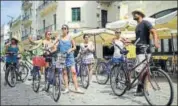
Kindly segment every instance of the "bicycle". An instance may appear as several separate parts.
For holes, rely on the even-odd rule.
[[[76,64],[75,65],[77,76],[78,77],[80,77],[83,88],[87,89],[90,84],[90,77],[88,65],[88,64],[85,62],[89,60],[85,60],[84,61],[83,56],[78,57],[80,58],[75,58]]]
[[[15,67],[13,62],[12,61],[6,70],[5,73],[5,79],[6,81],[10,87],[15,87],[17,79],[19,81],[20,81],[24,82],[26,79],[28,75],[28,70],[26,66],[22,64],[17,63]],[[9,53],[5,53],[11,56],[16,55],[18,55],[16,53],[8,52]],[[9,79],[9,76],[13,77]],[[19,57],[18,60],[20,59]]]
[[[52,86],[53,84],[53,98],[56,103],[59,99],[61,95],[61,78],[62,68],[58,67],[60,68],[56,68],[56,62],[54,62],[56,57],[56,54],[55,53],[51,53],[48,49],[47,51],[49,54],[48,56],[44,56],[47,58],[51,60],[51,62],[49,62],[49,66],[47,70],[45,72],[45,91],[48,92],[51,84]],[[59,54],[58,57],[59,58],[60,58]]]
[[[98,61],[96,69],[96,78],[98,83],[101,84],[106,84],[110,78],[110,76],[111,70],[114,65],[118,64],[123,61],[123,57],[118,58],[114,58],[106,56],[104,56],[104,61]],[[127,60],[128,64],[127,67],[133,67],[132,65],[133,61],[129,60],[128,62]],[[102,77],[104,78],[101,78]]]
[[[138,45],[144,49],[145,55],[146,58],[141,62],[135,66],[133,68],[129,69],[126,67],[125,67],[127,64],[127,60],[126,55],[128,52],[126,49],[124,52],[124,50],[120,52],[124,55],[124,60],[120,65],[116,65],[112,68],[111,75],[111,87],[113,91],[117,96],[121,96],[128,90],[130,90],[135,83],[136,80],[138,80],[138,83],[136,84],[142,84],[143,86],[143,90],[145,98],[150,105],[157,105],[154,103],[153,102],[159,99],[157,98],[156,99],[153,97],[156,97],[155,95],[152,97],[148,97],[151,95],[151,92],[149,92],[150,88],[153,88],[153,92],[154,91],[157,91],[161,89],[159,85],[158,84],[158,80],[154,79],[157,78],[161,79],[166,78],[168,85],[170,89],[170,95],[168,99],[164,99],[165,97],[161,99],[159,98],[161,101],[162,102],[166,102],[164,101],[169,100],[164,105],[171,105],[173,101],[174,93],[172,82],[170,78],[167,73],[165,73],[162,69],[157,67],[153,67],[150,69],[151,67],[149,67],[148,54],[146,53],[147,49],[151,46],[147,45]],[[130,73],[143,63],[147,64],[142,68],[142,70],[141,71],[135,79],[131,82],[130,75]],[[117,87],[119,91],[120,89],[120,93],[116,93],[116,89]],[[151,98],[154,98],[152,102],[151,99]],[[167,87],[165,86],[164,86],[163,89]],[[164,104],[157,104],[159,105],[163,105]],[[117,86],[116,87],[116,88],[113,87]],[[156,92],[155,93],[152,94],[156,94]],[[140,79],[143,78],[142,80]],[[142,78],[141,76],[142,74]],[[113,83],[114,81],[114,85]]]
[[[36,56],[38,57],[33,57],[32,61],[33,61],[32,77],[32,83],[33,91],[37,93],[39,90],[41,81],[40,68],[45,66],[46,62],[45,64],[45,60],[44,57],[40,56]]]

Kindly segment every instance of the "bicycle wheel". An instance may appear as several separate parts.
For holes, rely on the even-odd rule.
[[[27,78],[29,70],[28,69],[26,65],[22,64],[20,66],[19,64],[18,70],[19,74],[19,78],[20,77],[22,82],[24,82]]]
[[[53,92],[53,98],[56,103],[59,99],[61,95],[61,83],[60,76],[58,72],[56,72],[55,75],[54,79]]]
[[[88,88],[90,79],[89,78],[89,70],[87,65],[82,65],[80,69],[80,76],[82,85],[86,90]]]
[[[107,71],[108,68],[107,67],[106,63],[102,62],[101,62],[99,63],[98,64],[96,70],[96,78],[98,83],[101,84],[106,84],[107,83],[109,79],[109,75]]]
[[[40,87],[40,80],[41,80],[39,72],[40,69],[38,67],[34,67],[33,70],[33,85],[32,83],[34,92],[38,92]]]
[[[10,87],[15,87],[17,79],[16,69],[17,68],[12,65],[11,65],[7,68],[6,73],[6,77],[5,75],[6,79],[5,77],[6,81]]]
[[[126,83],[127,80],[126,79],[126,74],[124,70],[123,71],[123,66],[121,65],[115,65],[111,70],[110,78],[110,82],[112,90],[113,91],[115,95],[120,96],[122,96],[126,91],[126,86],[127,88]]]
[[[165,73],[162,69],[158,69],[156,70],[151,70],[151,71],[150,75],[147,75],[144,80],[144,94],[147,101],[150,105],[166,105],[170,106],[172,104],[174,95],[173,86],[172,82],[170,78],[167,73]]]

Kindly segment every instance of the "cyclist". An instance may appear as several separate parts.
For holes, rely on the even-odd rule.
[[[145,17],[144,11],[143,13],[143,10],[139,9],[138,9],[132,12],[133,18],[133,19],[137,21],[138,24],[135,31],[136,35],[136,39],[140,38],[140,39],[137,44],[144,44],[149,45],[150,43],[150,32],[153,36],[154,43],[156,48],[159,48],[160,44],[159,46],[158,40],[158,36],[155,29],[153,27],[151,23],[145,20],[142,19]],[[144,51],[143,48],[142,48],[138,45],[136,45],[136,57],[138,64],[145,59]],[[143,85],[140,83],[137,88],[137,90],[135,96],[142,96],[143,94]],[[144,64],[140,65],[136,70],[138,72],[142,71],[141,70],[144,66]],[[145,75],[141,75],[141,81],[143,81]],[[147,52],[149,54],[148,58],[150,58],[150,49],[148,49]]]
[[[7,54],[6,56],[6,60],[5,65],[6,63],[6,70],[10,64],[13,63],[14,66],[16,67],[18,60],[17,61],[18,56],[17,55],[19,51],[19,49],[18,45],[19,39],[15,36],[13,36],[10,43],[6,44],[5,53],[15,53],[15,55]],[[4,85],[7,85],[7,82],[5,81]]]
[[[125,49],[123,48],[129,44],[126,42],[130,42],[126,39],[121,37],[121,31],[120,30],[116,30],[115,33],[116,37],[114,38],[112,42],[115,44],[115,45],[114,46],[114,51],[113,57],[114,59],[121,58],[122,54],[121,56],[120,50],[121,49]],[[115,46],[116,45],[117,45],[121,48],[120,49],[118,48],[119,47]]]
[[[68,80],[67,69],[71,69],[69,70],[72,71],[72,75],[75,88],[75,91],[78,93],[82,93],[84,92],[80,90],[78,86],[77,77],[76,71],[75,68],[74,53],[75,48],[76,50],[76,46],[74,40],[70,38],[69,34],[68,36],[69,30],[69,29],[68,25],[64,24],[61,29],[62,29],[62,33],[63,33],[60,39],[57,36],[56,40],[53,45],[57,45],[57,51],[62,53],[66,53],[67,51],[67,54],[65,60],[65,68],[63,70],[63,76],[65,83],[65,88],[64,93],[68,93],[69,91]]]
[[[79,53],[77,57],[78,59],[81,55],[82,56],[84,57],[82,58],[85,63],[88,64],[90,78],[89,78],[91,82],[91,80],[93,71],[93,67],[95,66],[93,66],[95,61],[94,58],[94,54],[93,53],[95,49],[93,42],[92,42],[88,40],[89,38],[90,37],[86,34],[84,34],[83,39],[84,39],[84,43],[82,43],[80,44],[80,48]]]
[[[39,45],[35,47],[31,49],[30,50],[30,51],[38,48],[42,49],[49,50],[48,46],[49,48],[53,43],[52,39],[51,38],[51,32],[50,31],[46,31],[45,34],[45,38],[46,39],[42,40],[33,41],[31,37],[29,37],[29,41],[32,43],[37,44]],[[46,66],[41,68],[41,72],[44,73],[44,70],[48,70],[49,64],[49,62],[53,61],[49,58],[45,58],[46,64]],[[45,57],[50,54],[46,53],[43,53],[40,55],[44,54],[44,58]],[[55,51],[55,48],[51,48],[50,52],[51,51],[52,53],[54,49]],[[41,47],[43,48],[40,48]]]

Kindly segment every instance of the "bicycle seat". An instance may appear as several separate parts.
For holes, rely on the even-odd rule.
[[[110,60],[112,58],[109,56],[104,56],[105,61],[106,60]]]

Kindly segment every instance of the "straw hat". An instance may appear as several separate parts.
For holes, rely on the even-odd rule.
[[[16,36],[12,36],[12,39],[15,39],[18,43],[20,41],[18,37]]]
[[[140,8],[135,10],[131,13],[133,14],[140,13],[138,14],[142,15],[142,17],[145,17],[145,13],[144,13],[143,9]]]

